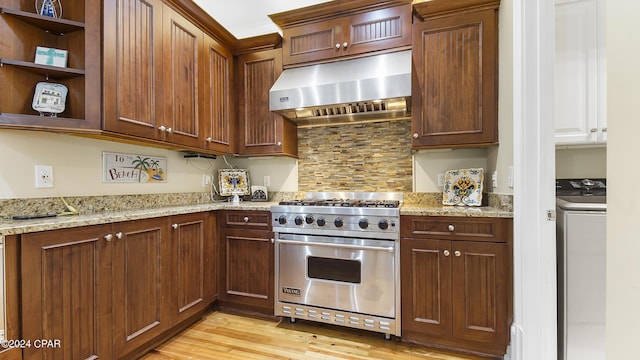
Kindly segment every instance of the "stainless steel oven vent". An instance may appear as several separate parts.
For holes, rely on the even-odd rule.
[[[270,110],[292,120],[300,126],[316,126],[328,124],[406,119],[410,117],[411,99],[411,50],[397,52],[288,69],[282,73],[270,90],[269,97]]]

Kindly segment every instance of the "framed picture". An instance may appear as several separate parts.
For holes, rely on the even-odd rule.
[[[242,195],[251,195],[249,180],[248,171],[244,169],[218,169],[219,191],[221,196]]]

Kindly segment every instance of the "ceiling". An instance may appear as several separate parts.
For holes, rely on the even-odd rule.
[[[213,18],[237,38],[240,39],[277,32],[280,32],[279,28],[272,22],[268,15],[330,1],[332,0],[233,0],[193,0],[196,4],[204,10]]]

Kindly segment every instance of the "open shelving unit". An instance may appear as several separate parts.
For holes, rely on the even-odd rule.
[[[0,0],[0,35],[8,41],[0,42],[0,82],[3,95],[0,99],[0,128],[35,128],[64,131],[76,131],[99,130],[101,126],[100,109],[100,16],[101,2],[97,0],[66,0],[62,19],[35,14],[32,2],[21,0]],[[40,82],[51,82],[65,85],[68,89],[64,112],[55,117],[43,116],[31,108],[36,84]],[[36,46],[68,50],[67,67],[59,67],[38,64],[34,63]]]

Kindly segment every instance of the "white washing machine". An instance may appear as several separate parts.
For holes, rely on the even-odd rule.
[[[575,189],[557,188],[557,241],[558,287],[558,360],[605,360],[605,320],[606,286],[606,184],[603,179],[586,181],[587,184],[598,184],[598,189],[588,185],[585,191],[582,179],[568,184]],[[581,188],[576,191],[575,187],[576,183],[581,184]]]

